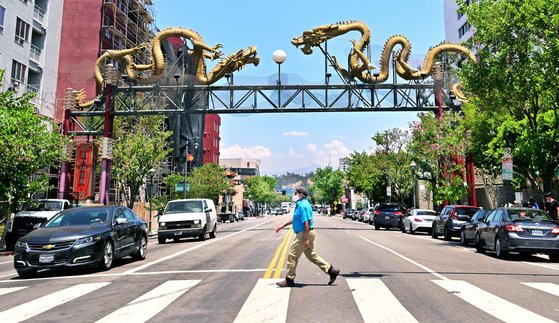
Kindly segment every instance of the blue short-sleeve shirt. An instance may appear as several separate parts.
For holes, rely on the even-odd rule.
[[[312,220],[313,214],[312,207],[310,203],[307,199],[302,199],[297,202],[295,210],[293,215],[293,219],[292,226],[293,224],[293,229],[296,234],[305,230],[305,222],[309,221],[309,225],[312,230],[314,228],[314,224]]]

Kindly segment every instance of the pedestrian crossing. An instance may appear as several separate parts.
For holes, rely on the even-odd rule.
[[[364,322],[416,322],[420,321],[411,313],[419,313],[418,309],[397,298],[388,283],[378,278],[339,278],[337,285],[341,288],[348,287],[347,296],[352,298]],[[203,284],[203,280],[169,280],[159,284],[128,303],[120,304],[119,308],[110,313],[100,314],[96,322],[145,322],[153,318],[182,297],[196,297],[197,286]],[[559,315],[546,317],[484,290],[477,286],[462,280],[439,279],[427,282],[439,287],[446,297],[455,297],[497,319],[507,322],[553,322],[559,320]],[[290,298],[295,289],[287,288],[279,288],[275,284],[278,280],[262,278],[257,281],[235,317],[231,317],[229,321],[240,322],[286,322]],[[58,307],[70,302],[78,300],[88,301],[88,295],[99,293],[108,288],[121,288],[114,281],[77,284],[28,301],[0,312],[0,322],[20,322],[26,320],[37,320],[43,312],[56,313]],[[550,305],[559,303],[559,300],[549,303],[549,297],[559,297],[559,284],[538,282],[519,282],[523,286],[533,289],[545,297]],[[0,304],[9,297],[14,296],[28,296],[32,298],[34,286],[0,287]],[[95,308],[104,308],[104,304],[96,300]],[[460,308],[452,308],[453,313],[460,312]],[[115,302],[107,298],[106,303]]]

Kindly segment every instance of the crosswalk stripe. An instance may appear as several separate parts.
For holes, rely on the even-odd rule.
[[[23,286],[25,287],[16,287],[4,288],[0,288],[0,296],[3,295],[27,288],[27,286]]]
[[[5,322],[19,322],[31,318],[48,310],[96,290],[109,284],[111,284],[107,282],[103,283],[97,283],[81,284],[70,287],[39,298],[29,302],[22,304],[0,313],[0,318]]]
[[[552,283],[539,283],[521,282],[521,284],[540,290],[556,296],[559,296],[559,285]]]
[[[436,284],[472,305],[489,314],[505,322],[553,322],[553,321],[510,302],[483,290],[462,280],[431,280]]]
[[[380,279],[346,279],[362,317],[365,322],[418,322],[404,307]]]
[[[245,302],[237,316],[234,322],[238,323],[263,322],[286,322],[290,291],[290,288],[283,288],[276,286],[277,279],[269,279],[261,278],[258,281]]]
[[[125,306],[97,321],[97,323],[104,322],[122,322],[126,321],[127,323],[136,322],[145,322],[154,316],[168,306],[179,297],[200,282],[200,280],[169,280],[152,290],[144,294],[138,298],[132,301]]]

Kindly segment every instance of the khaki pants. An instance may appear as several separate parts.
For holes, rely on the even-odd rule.
[[[314,249],[314,244],[315,234],[314,230],[310,230],[308,238],[309,242],[309,248],[305,250],[304,243],[305,231],[297,233],[293,243],[290,250],[287,260],[287,273],[286,277],[293,280],[296,275],[296,269],[299,258],[303,252],[307,258],[313,263],[318,266],[327,274],[331,265],[319,256]]]

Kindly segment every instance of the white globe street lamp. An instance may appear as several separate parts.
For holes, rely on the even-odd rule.
[[[281,108],[281,79],[281,64],[286,61],[287,56],[284,50],[279,49],[275,51],[274,51],[272,56],[273,60],[277,63],[278,67],[278,78],[277,82],[278,90],[278,108]]]

